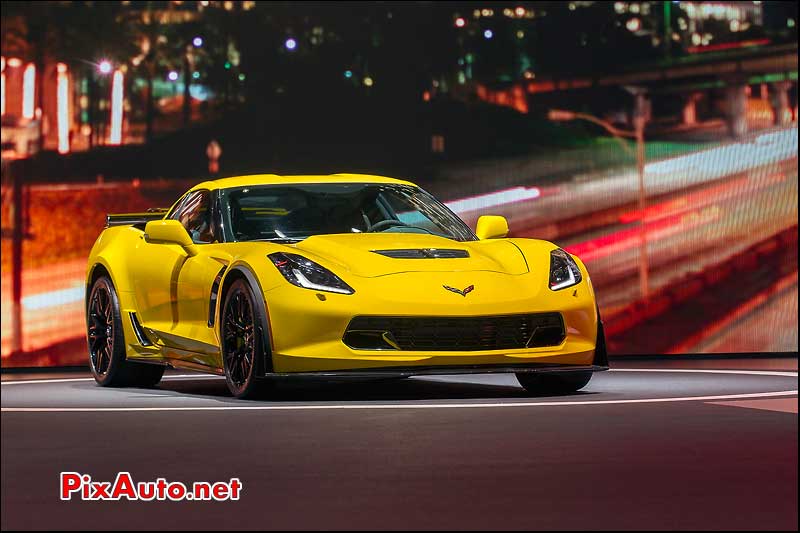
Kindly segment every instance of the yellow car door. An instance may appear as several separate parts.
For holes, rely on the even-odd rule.
[[[204,246],[198,246],[199,251],[197,255],[187,260],[179,273],[177,291],[177,318],[170,332],[175,337],[172,341],[191,353],[185,354],[187,359],[197,363],[212,366],[221,365],[219,358],[219,340],[216,332],[218,317],[214,314],[217,302],[216,298],[224,272],[230,262],[229,255],[224,252],[219,244],[208,244]]]
[[[161,333],[169,330],[177,319],[177,285],[178,275],[188,256],[181,246],[174,244],[150,243],[143,237],[139,240],[132,258],[131,274],[139,321],[146,329],[151,330],[160,338]]]
[[[197,246],[197,255],[191,256],[178,244],[152,243],[143,238],[137,246],[134,269],[134,290],[142,325],[156,337],[159,344],[166,347],[168,357],[192,360],[202,364],[210,358],[215,359],[218,352],[218,345],[213,328],[208,325],[209,299],[213,282],[224,262],[214,258],[213,251],[219,252],[219,246],[212,244],[217,239],[212,218],[210,191],[198,190],[187,195],[167,217],[181,222]]]

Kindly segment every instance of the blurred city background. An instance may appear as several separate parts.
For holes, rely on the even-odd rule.
[[[797,352],[797,154],[797,2],[591,2],[317,2],[185,1],[91,2],[2,2],[2,367],[85,365],[84,310],[86,257],[108,214],[168,206],[188,187],[208,177],[252,173],[282,174],[360,172],[412,179],[444,201],[471,226],[482,213],[507,216],[513,236],[550,239],[582,258],[592,275],[613,355],[755,352]]]

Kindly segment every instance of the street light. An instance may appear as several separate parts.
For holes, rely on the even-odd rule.
[[[90,60],[85,58],[75,57],[70,59],[76,63],[81,63],[90,68],[90,75],[87,76],[88,86],[87,102],[85,106],[85,110],[86,114],[85,119],[86,123],[82,128],[82,134],[88,138],[89,148],[93,147],[101,139],[105,137],[105,122],[98,122],[99,116],[100,103],[104,99],[100,96],[99,87],[106,85],[102,80],[111,74],[115,69],[114,64],[107,58],[102,58],[98,60]],[[113,86],[113,75],[110,84]]]
[[[113,69],[113,66],[111,62],[107,60],[101,60],[97,66],[98,70],[101,74],[110,74]]]
[[[640,292],[642,299],[646,301],[649,297],[649,273],[647,247],[647,231],[645,219],[646,200],[645,183],[645,165],[644,132],[645,118],[642,111],[644,94],[640,92],[635,93],[637,100],[637,111],[634,118],[634,131],[618,129],[608,122],[588,114],[565,110],[553,109],[548,112],[549,120],[559,122],[578,120],[584,120],[599,125],[620,141],[623,146],[628,149],[622,138],[634,138],[636,142],[636,156],[639,191],[638,192],[638,205],[640,217],[640,257],[639,266]]]
[[[167,79],[171,82],[172,82],[172,90],[173,96],[177,96],[177,82],[179,78],[179,75],[177,71],[173,70],[169,71],[167,75]]]

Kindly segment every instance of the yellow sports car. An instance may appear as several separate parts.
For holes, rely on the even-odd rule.
[[[430,374],[515,373],[523,388],[534,394],[576,391],[588,383],[594,371],[608,369],[603,331],[588,274],[581,261],[548,241],[508,238],[507,220],[498,216],[481,216],[474,232],[446,206],[411,182],[377,176],[338,174],[327,176],[254,175],[203,182],[185,193],[171,208],[108,216],[107,226],[95,242],[88,260],[86,303],[89,360],[94,377],[101,386],[153,386],[161,379],[166,365],[224,375],[234,397],[250,397],[282,376],[347,377],[401,377]]]

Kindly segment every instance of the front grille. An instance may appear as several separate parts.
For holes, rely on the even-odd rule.
[[[371,350],[450,351],[506,350],[560,345],[565,337],[563,320],[559,312],[515,315],[471,317],[388,317],[360,316],[352,319],[343,338],[344,343],[354,349]]]
[[[380,250],[373,250],[373,252],[387,257],[399,259],[434,259],[457,258],[468,258],[469,254],[467,250],[461,249],[450,249],[425,248],[421,249],[402,249]]]

